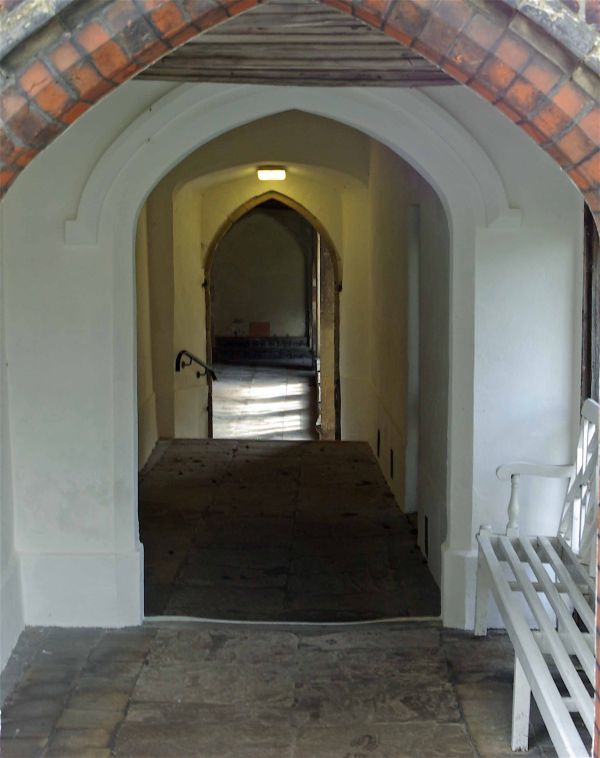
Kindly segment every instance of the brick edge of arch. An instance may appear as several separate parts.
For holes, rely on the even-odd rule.
[[[562,168],[581,191],[600,225],[600,76],[534,22],[517,11],[509,0],[485,4],[472,0],[320,0],[358,18],[415,50],[493,104],[541,146]],[[67,24],[63,19],[22,42],[17,54],[8,56],[7,76],[0,90],[0,198],[5,194],[22,169],[55,138],[102,97],[154,61],[201,32],[257,5],[261,0],[135,0],[98,5],[94,0],[82,0]]]

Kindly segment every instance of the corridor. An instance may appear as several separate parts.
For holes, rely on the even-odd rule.
[[[405,616],[439,616],[440,607],[439,591],[417,546],[415,525],[400,511],[366,442],[291,442],[236,440],[178,440],[159,444],[141,475],[139,491],[140,533],[145,555],[145,616],[159,615],[270,621],[348,621]]]
[[[293,440],[313,440],[318,438],[315,426],[317,419],[317,394],[314,371],[298,368],[216,364],[215,369],[218,379],[212,386],[212,421],[214,438]]]

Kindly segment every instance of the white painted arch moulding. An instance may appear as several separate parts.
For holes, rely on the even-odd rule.
[[[139,549],[137,522],[137,435],[135,281],[133,257],[137,217],[146,198],[158,181],[187,155],[219,135],[262,117],[289,110],[300,110],[344,123],[378,140],[413,166],[437,191],[448,218],[450,234],[450,350],[447,504],[448,531],[442,558],[442,613],[445,625],[462,628],[472,627],[476,554],[473,506],[474,372],[474,329],[476,229],[490,225],[516,229],[515,214],[510,211],[501,178],[480,145],[450,116],[421,93],[406,90],[378,93],[362,90],[327,90],[183,85],[157,101],[116,140],[93,169],[81,197],[77,219],[66,224],[67,244],[95,248],[99,254],[113,256],[113,391],[115,542],[119,550]]]
[[[65,222],[65,242],[70,245],[92,245],[96,243],[101,216],[109,189],[118,174],[137,160],[148,158],[148,149],[152,150],[152,159],[147,167],[153,178],[148,191],[172,168],[193,150],[226,132],[262,117],[294,109],[332,118],[366,133],[396,151],[435,187],[435,176],[428,173],[428,152],[434,146],[462,164],[464,176],[469,175],[476,190],[475,206],[482,215],[479,225],[514,229],[520,225],[520,211],[510,208],[502,180],[496,168],[479,143],[446,111],[421,92],[408,89],[376,93],[362,89],[348,89],[334,95],[331,90],[266,88],[247,86],[181,85],[156,101],[133,122],[105,152],[89,175],[81,195],[76,218]],[[192,114],[202,126],[202,141],[198,141],[199,134],[191,134],[189,144],[177,144],[180,151],[172,164],[163,166],[156,154],[157,141],[166,128],[170,131],[181,122],[187,123]],[[384,130],[374,125],[386,121]],[[240,111],[239,106],[243,101],[246,106]]]

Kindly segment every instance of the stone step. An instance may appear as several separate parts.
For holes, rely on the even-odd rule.
[[[274,367],[312,369],[313,367],[313,359],[311,354],[298,356],[265,354],[261,355],[253,354],[229,353],[219,353],[213,353],[213,360],[215,364]]]
[[[313,356],[305,337],[246,337],[237,336],[233,337],[217,337],[213,351],[213,363],[219,363],[272,366],[283,366],[311,368],[313,364]]]
[[[281,336],[274,335],[267,337],[253,337],[238,335],[233,336],[219,336],[215,337],[215,346],[235,346],[259,348],[279,347],[294,348],[302,348],[309,349],[308,344],[308,339],[304,336],[299,337]]]

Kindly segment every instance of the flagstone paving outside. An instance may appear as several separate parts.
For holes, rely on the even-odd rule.
[[[262,626],[163,622],[124,630],[33,628],[25,629],[1,679],[3,700],[1,750],[2,758],[46,756],[105,758],[111,756],[227,758],[433,758],[439,756],[497,758],[513,756],[509,744],[513,652],[506,635],[497,632],[479,640],[468,633],[443,630],[438,621],[335,627]],[[534,705],[530,755],[540,758],[555,755]]]

